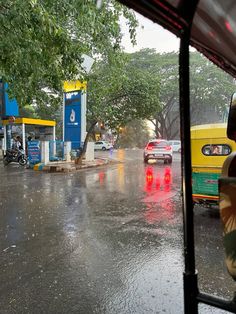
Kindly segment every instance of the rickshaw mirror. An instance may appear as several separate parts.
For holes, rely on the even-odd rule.
[[[231,98],[229,113],[228,117],[227,132],[227,137],[232,140],[236,141],[236,93],[234,93]]]

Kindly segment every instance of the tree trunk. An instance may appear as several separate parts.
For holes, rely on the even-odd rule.
[[[116,140],[114,144],[114,148],[118,148],[118,146],[120,135],[119,131],[117,131],[117,136]]]
[[[82,160],[85,155],[87,149],[87,145],[89,138],[89,137],[93,130],[97,122],[98,121],[96,121],[92,123],[86,135],[83,147],[79,155],[75,160],[75,164],[80,165],[78,164],[82,164]]]

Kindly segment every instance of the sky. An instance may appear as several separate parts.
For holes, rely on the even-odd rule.
[[[139,22],[139,26],[136,31],[137,33],[137,45],[133,47],[130,41],[129,36],[128,29],[124,21],[121,22],[122,28],[122,32],[124,33],[124,37],[122,43],[123,48],[124,46],[125,51],[130,53],[141,50],[143,48],[155,48],[157,52],[162,53],[175,51],[176,53],[179,49],[179,39],[174,35],[160,26],[160,25],[154,23],[148,19],[137,13],[135,14]]]

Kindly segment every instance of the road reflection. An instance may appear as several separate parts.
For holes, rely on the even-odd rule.
[[[149,166],[146,168],[145,175],[145,179],[146,184],[144,189],[147,194],[147,196],[156,192],[156,191],[160,191],[162,190],[165,192],[169,192],[171,191],[172,179],[172,171],[170,167],[167,167],[154,169],[154,166]]]
[[[149,224],[153,224],[157,222],[169,220],[169,221],[174,219],[175,208],[173,204],[170,200],[176,193],[172,188],[172,171],[171,167],[167,166],[158,168],[153,165],[148,165],[145,170],[145,179],[144,190],[146,194],[143,201],[146,205],[147,209],[144,214],[145,219]],[[159,203],[158,207],[155,203]]]

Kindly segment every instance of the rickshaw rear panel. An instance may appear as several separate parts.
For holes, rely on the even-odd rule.
[[[236,150],[236,146],[235,142],[227,138],[226,131],[227,126],[226,123],[219,123],[215,124],[199,125],[191,128],[191,140],[192,162],[192,179],[193,201],[197,203],[205,204],[218,203],[219,198],[218,193],[218,180],[221,174],[222,167],[225,160],[231,152]],[[213,151],[218,148],[217,152]]]

